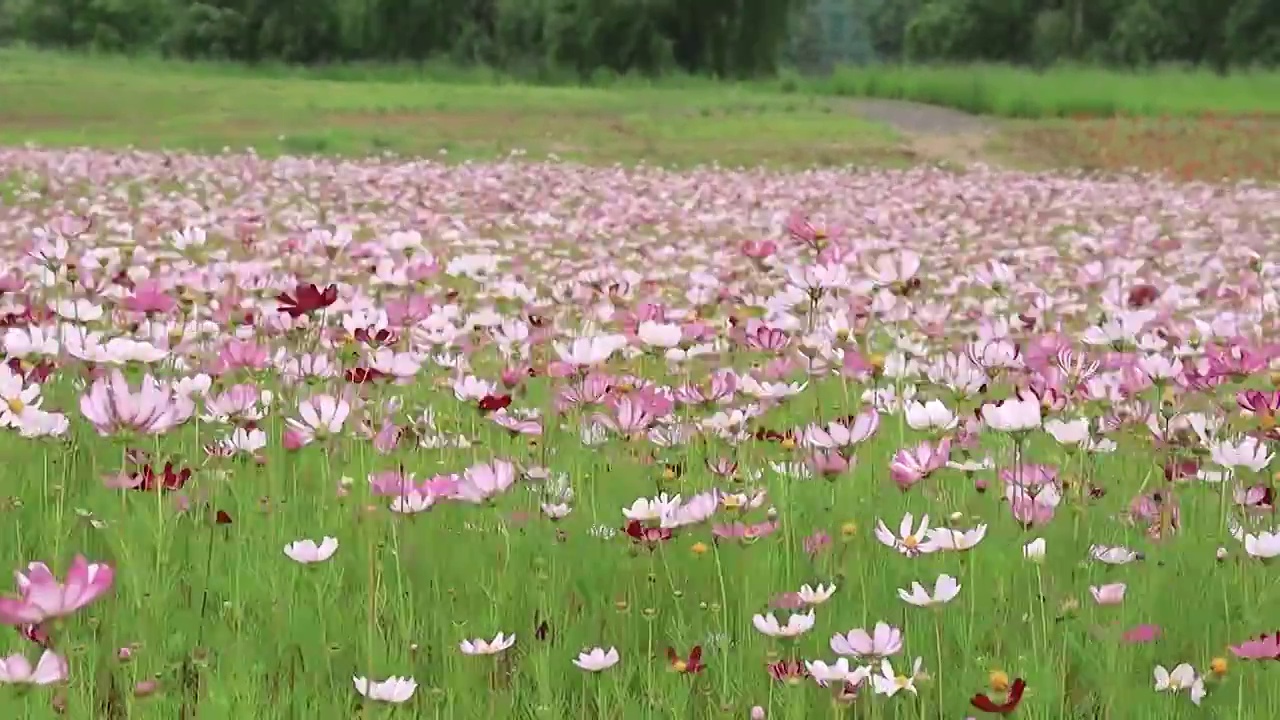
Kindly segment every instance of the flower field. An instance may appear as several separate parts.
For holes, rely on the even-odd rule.
[[[0,718],[778,718],[1272,719],[1280,715],[1280,545],[1272,463],[1279,436],[1280,189],[1257,184],[1180,184],[1140,177],[903,170],[777,172],[367,160],[14,149],[0,151],[8,179],[0,188],[0,427],[1,567],[14,573],[0,596]]]

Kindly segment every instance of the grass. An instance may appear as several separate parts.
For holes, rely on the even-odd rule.
[[[730,87],[677,89],[537,87],[420,82],[353,82],[210,72],[208,67],[106,59],[100,62],[67,56],[10,51],[0,53],[0,142],[207,150],[252,147],[265,154],[390,152],[461,159],[502,157],[516,150],[596,163],[645,161],[668,165],[704,163],[786,165],[884,163],[904,158],[895,133],[842,111],[838,102]]]
[[[78,56],[9,48],[0,52],[0,142],[216,151],[252,147],[264,155],[397,153],[453,160],[501,158],[522,150],[531,158],[553,157],[596,164],[648,162],[674,167],[716,162],[728,166],[806,167],[855,165],[898,166],[927,162],[962,164],[976,160],[1034,169],[1075,168],[1163,172],[1183,179],[1280,178],[1280,75],[1261,72],[1229,76],[1167,70],[1129,75],[1098,70],[1060,69],[1039,73],[1002,67],[841,69],[829,77],[728,85],[690,76],[648,82],[623,76],[591,87],[527,85],[484,69],[461,70],[444,66],[343,66],[315,69]],[[990,133],[918,138],[857,117],[859,96],[926,102],[989,115]]]
[[[1025,119],[1130,116],[1143,117],[1221,115],[1233,116],[1280,115],[1280,71],[1254,71],[1221,76],[1210,72],[1166,69],[1132,73],[1082,68],[1057,68],[1042,72],[999,66],[965,66],[957,67],[880,67],[839,69],[830,78],[802,83],[806,90],[846,96],[896,98],[946,106],[978,114]]]

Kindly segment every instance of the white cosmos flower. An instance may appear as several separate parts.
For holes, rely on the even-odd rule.
[[[963,531],[950,528],[935,528],[927,531],[928,539],[925,543],[936,550],[951,551],[962,551],[971,549],[981,542],[985,536],[988,525],[981,524],[970,530]]]
[[[935,582],[932,593],[928,592],[919,582],[913,582],[910,591],[898,589],[899,597],[904,601],[918,607],[930,607],[948,603],[957,597],[961,588],[955,578],[949,575],[941,574]]]
[[[882,659],[880,673],[871,675],[874,690],[876,694],[892,697],[901,691],[906,691],[914,695],[918,693],[914,684],[916,677],[920,674],[923,658],[917,657],[914,661],[911,674],[898,674],[888,659]]]
[[[1044,538],[1038,538],[1026,544],[1023,548],[1023,554],[1024,558],[1030,561],[1040,563],[1045,559],[1046,553],[1046,543]]]
[[[460,641],[460,648],[463,653],[469,655],[492,655],[507,650],[515,644],[517,637],[513,634],[508,636],[500,631],[490,642],[483,639],[467,640]]]
[[[808,605],[818,605],[823,603],[832,597],[837,588],[837,585],[824,585],[820,584],[815,588],[807,584],[803,584],[798,593],[802,601]]]
[[[905,513],[899,526],[899,535],[895,536],[888,528],[883,521],[878,519],[874,532],[877,539],[883,544],[896,550],[909,557],[914,557],[922,554],[934,552],[937,548],[926,542],[926,535],[929,529],[929,518],[927,514],[921,517],[918,527],[913,529],[914,516],[910,513]]]
[[[288,544],[284,549],[284,554],[298,563],[309,564],[322,562],[331,558],[340,545],[336,538],[325,536],[319,544],[310,539],[299,540]]]
[[[1153,673],[1155,690],[1159,692],[1166,692],[1176,694],[1186,689],[1193,704],[1199,705],[1206,693],[1203,679],[1197,675],[1194,668],[1189,664],[1183,663],[1178,665],[1171,671],[1160,665],[1155,666]]]
[[[612,647],[607,651],[597,647],[587,651],[581,652],[573,662],[581,669],[590,672],[600,672],[611,668],[620,661],[620,656],[616,648]]]
[[[958,416],[937,399],[922,403],[918,401],[912,401],[906,404],[905,412],[907,424],[912,428],[918,430],[944,430],[954,428],[958,423]]]
[[[679,324],[660,323],[650,320],[645,320],[640,323],[637,329],[637,336],[644,345],[660,348],[675,348],[681,343],[683,332]]]
[[[1224,467],[1232,469],[1244,467],[1254,472],[1259,472],[1269,464],[1274,456],[1260,440],[1253,436],[1244,436],[1236,442],[1222,441],[1214,443],[1210,448],[1211,459],[1216,463]]]
[[[1256,534],[1249,533],[1243,535],[1243,542],[1246,553],[1254,557],[1268,559],[1280,556],[1280,533],[1264,531]]]
[[[362,696],[372,700],[398,704],[408,701],[413,695],[417,687],[416,681],[410,677],[393,676],[383,681],[373,681],[361,676],[354,676],[353,680],[356,691]]]
[[[757,614],[752,617],[753,624],[757,630],[763,634],[773,637],[796,637],[810,630],[814,626],[816,619],[814,612],[811,608],[807,614],[792,613],[785,625],[780,624],[773,612],[763,615]]]
[[[1123,546],[1108,546],[1095,544],[1090,546],[1090,556],[1095,559],[1105,564],[1114,565],[1121,565],[1142,559],[1142,554]]]

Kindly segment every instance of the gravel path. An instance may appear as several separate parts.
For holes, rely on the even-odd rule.
[[[867,120],[887,126],[901,136],[902,149],[920,162],[945,164],[963,168],[977,163],[992,164],[989,142],[998,127],[996,120],[945,107],[903,100],[860,98],[849,101],[847,107],[849,112]]]
[[[955,135],[984,134],[994,129],[994,122],[988,119],[950,108],[902,100],[868,98],[851,101],[852,112],[866,119],[884,124],[905,135]]]

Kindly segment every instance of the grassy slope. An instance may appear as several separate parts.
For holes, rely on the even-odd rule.
[[[891,160],[900,156],[898,141],[890,131],[835,110],[833,101],[732,87],[703,86],[680,89],[537,88],[517,85],[366,81],[359,83],[296,77],[209,72],[210,68],[117,60],[96,60],[12,51],[0,54],[0,142],[34,142],[56,145],[96,145],[207,150],[251,146],[265,153],[392,151],[419,154],[447,153],[452,157],[495,157],[521,148],[534,156],[550,153],[566,158],[600,162],[644,160],[677,164],[716,161],[727,164],[836,164]]]

